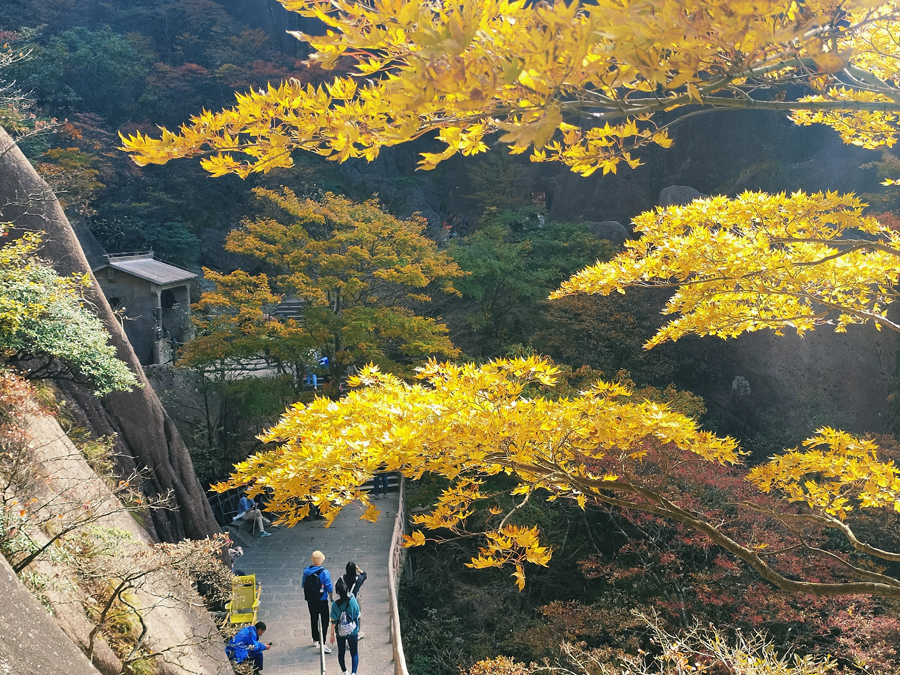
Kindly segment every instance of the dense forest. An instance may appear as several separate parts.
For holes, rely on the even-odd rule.
[[[502,149],[472,157],[451,153],[430,172],[416,171],[416,162],[444,149],[432,135],[421,134],[368,162],[361,157],[338,163],[307,152],[293,151],[292,164],[242,175],[238,164],[208,167],[191,160],[139,166],[121,147],[126,139],[160,136],[159,127],[175,130],[192,116],[233,106],[236,94],[263,97],[283,82],[319,88],[352,71],[352,55],[344,54],[327,69],[308,58],[315,50],[286,31],[324,35],[323,21],[286,10],[277,0],[8,0],[0,5],[0,32],[9,60],[3,64],[0,120],[61,200],[85,248],[96,245],[111,254],[153,250],[155,258],[199,274],[193,289],[194,338],[177,345],[173,363],[147,369],[186,442],[203,486],[227,479],[235,463],[269,447],[259,437],[281,442],[301,427],[312,438],[333,423],[322,404],[343,399],[359,370],[375,364],[362,379],[417,411],[416,368],[423,368],[435,392],[450,381],[462,392],[500,391],[502,401],[542,400],[548,419],[575,420],[597,414],[600,399],[626,422],[640,405],[688,439],[653,432],[668,443],[636,441],[647,460],[637,468],[601,459],[583,460],[590,477],[625,475],[674,509],[619,508],[623,500],[580,488],[558,500],[551,479],[532,466],[519,477],[487,463],[470,483],[453,481],[473,466],[415,465],[404,442],[360,461],[360,474],[342,470],[345,481],[386,467],[414,467],[408,507],[420,515],[436,502],[450,511],[417,516],[439,534],[411,550],[403,591],[404,638],[412,675],[542,672],[539,664],[591,675],[672,650],[687,659],[666,672],[696,672],[716,661],[713,645],[736,645],[722,663],[760,653],[768,672],[897,672],[898,593],[807,593],[776,589],[757,568],[714,537],[763,532],[747,549],[778,551],[779,578],[833,586],[861,579],[897,587],[897,556],[865,558],[832,521],[813,532],[797,523],[816,509],[783,505],[795,484],[759,477],[770,457],[801,444],[856,452],[884,463],[900,460],[900,409],[894,333],[852,323],[889,322],[889,313],[848,311],[850,291],[822,324],[847,328],[845,335],[773,338],[769,331],[726,342],[702,335],[732,337],[742,330],[702,324],[683,340],[645,347],[665,326],[679,259],[712,257],[685,244],[658,274],[647,260],[627,260],[615,273],[638,268],[628,292],[613,279],[600,294],[585,284],[551,301],[548,296],[583,269],[627,259],[626,241],[653,241],[646,255],[681,241],[679,222],[654,241],[648,211],[702,221],[687,205],[696,197],[736,198],[753,190],[857,193],[865,206],[833,197],[829,237],[895,243],[900,197],[891,182],[900,165],[890,148],[845,145],[832,129],[797,127],[784,114],[749,109],[687,118],[643,154],[641,169],[575,173]],[[898,551],[897,513],[829,505],[827,517],[846,516],[855,533],[886,551]],[[529,569],[518,590],[499,563],[503,547],[471,535],[497,527],[498,514],[509,512],[513,526],[540,528],[541,545],[526,539],[505,561]],[[734,437],[745,453],[737,466],[722,447],[714,462],[699,463],[689,454],[706,434]],[[321,417],[280,434],[270,429],[296,400]],[[375,429],[386,422],[362,394],[346,408]],[[711,199],[706,206],[738,233],[742,219]],[[284,502],[319,503],[313,484]],[[896,279],[873,274],[860,285],[892,289]],[[794,205],[760,203],[753,214],[784,213]],[[798,321],[763,326],[789,332],[813,328]],[[582,452],[574,421],[562,440]],[[697,512],[720,529],[712,534],[695,525]],[[284,315],[284,302],[300,303],[302,318]],[[734,258],[712,259],[712,279]],[[839,498],[869,494],[855,482]],[[459,443],[480,441],[458,426]],[[812,467],[808,474],[816,481],[832,469]],[[706,297],[681,316],[702,314]],[[887,292],[872,302],[883,309],[893,297]],[[530,430],[525,417],[502,423]],[[516,493],[517,478],[538,488]],[[430,358],[455,364],[442,371]],[[447,405],[438,397],[420,405]]]

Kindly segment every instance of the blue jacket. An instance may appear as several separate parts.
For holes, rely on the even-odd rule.
[[[230,641],[226,647],[226,655],[236,663],[241,663],[245,660],[251,652],[263,651],[267,648],[263,643],[259,642],[256,628],[253,626],[247,626],[239,631]]]
[[[306,579],[308,575],[317,571],[321,570],[318,576],[323,588],[320,600],[328,600],[329,594],[333,593],[333,586],[329,571],[321,566],[315,565],[310,565],[304,569],[301,581],[301,588],[303,588]]]
[[[338,600],[332,603],[330,613],[331,623],[336,626],[339,623],[342,612],[347,612],[349,619],[356,622],[356,628],[348,637],[359,634],[359,624],[360,610],[356,597],[350,596],[347,603],[342,603]]]
[[[255,502],[244,495],[239,501],[238,510],[238,514],[239,516],[254,508],[255,508]]]

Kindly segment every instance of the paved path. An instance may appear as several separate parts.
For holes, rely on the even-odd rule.
[[[244,548],[244,555],[235,561],[236,567],[246,574],[255,573],[262,589],[259,617],[268,627],[264,640],[274,642],[273,648],[265,653],[264,675],[320,675],[319,651],[313,647],[309,616],[300,580],[314,550],[320,550],[327,556],[324,565],[335,580],[343,573],[347,562],[353,561],[369,575],[361,593],[362,629],[366,636],[359,644],[359,675],[391,675],[394,671],[389,629],[388,568],[390,541],[398,508],[399,493],[391,492],[387,497],[375,502],[382,512],[376,524],[358,520],[362,512],[357,504],[346,507],[337,518],[331,528],[325,528],[323,520],[303,521],[295,527],[272,529],[273,536],[265,538],[253,537]],[[335,645],[332,654],[326,656],[326,672],[330,675],[340,675]],[[349,650],[345,661],[350,670]],[[240,543],[248,541],[246,534]]]

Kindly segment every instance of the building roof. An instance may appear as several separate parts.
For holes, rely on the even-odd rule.
[[[106,255],[107,262],[94,269],[95,272],[105,268],[110,267],[158,285],[166,285],[189,281],[195,278],[196,274],[163,262],[153,259],[153,252],[140,254]]]

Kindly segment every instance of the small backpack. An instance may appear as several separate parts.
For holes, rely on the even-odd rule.
[[[349,636],[355,632],[357,628],[357,622],[351,618],[348,612],[351,604],[348,602],[346,609],[342,610],[337,626],[337,634],[341,637],[345,637]]]
[[[321,569],[309,573],[303,583],[304,597],[307,602],[312,602],[321,600],[322,594],[322,584],[319,577]]]

